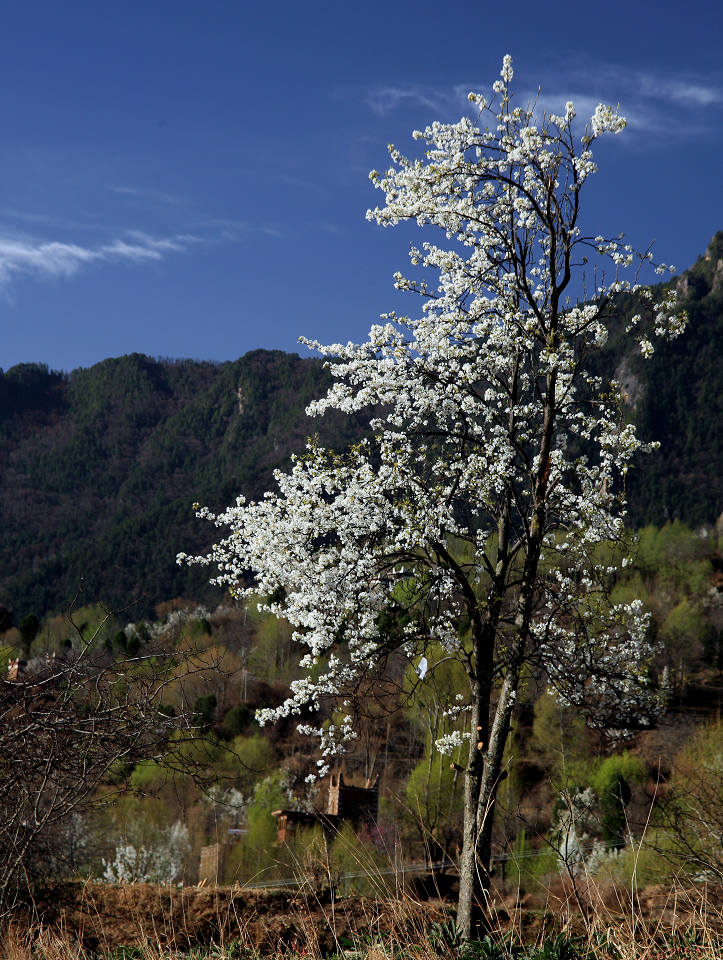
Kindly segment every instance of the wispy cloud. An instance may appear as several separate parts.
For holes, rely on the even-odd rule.
[[[69,242],[37,240],[0,234],[0,287],[7,287],[15,277],[23,275],[41,278],[54,278],[69,277],[94,264],[123,262],[137,264],[163,260],[168,253],[182,253],[193,243],[200,242],[200,238],[190,235],[179,235],[171,237],[153,237],[137,230],[94,247]]]
[[[653,99],[665,101],[672,101],[684,106],[703,107],[723,103],[723,87],[707,84],[682,80],[669,80],[645,73],[641,73],[636,77],[641,94]]]
[[[717,83],[689,75],[676,77],[649,71],[626,70],[616,65],[599,63],[590,65],[583,71],[572,71],[568,77],[560,77],[559,73],[542,81],[543,95],[538,98],[538,107],[549,111],[560,112],[562,104],[569,100],[574,101],[580,120],[591,115],[598,103],[619,103],[621,112],[627,119],[629,132],[651,134],[671,138],[679,138],[711,129],[710,116],[706,111],[719,108],[723,101],[723,82]]]
[[[438,92],[419,86],[380,86],[369,91],[365,98],[366,103],[375,114],[382,116],[389,114],[402,106],[415,105],[438,110],[445,99],[444,95],[440,96]]]
[[[346,232],[343,227],[335,223],[328,221],[322,221],[317,224],[317,229],[322,233],[334,236],[338,236],[342,235]]]
[[[97,232],[102,229],[105,234],[108,228],[99,217],[92,217],[87,215],[83,218],[77,217],[70,218],[66,215],[53,214],[43,211],[20,209],[13,207],[0,207],[0,214],[0,237],[6,230],[5,223],[14,223],[18,225],[15,230],[29,230],[62,231],[67,233],[69,230],[85,232]]]
[[[230,241],[241,241],[250,237],[267,237],[273,239],[279,239],[285,236],[285,231],[273,223],[253,222],[239,219],[219,217],[212,217],[195,222],[191,226],[205,231],[209,230],[218,235],[219,239]]]
[[[144,201],[152,201],[167,205],[177,206],[182,204],[186,201],[183,197],[157,189],[127,185],[115,185],[108,188],[112,193]]]
[[[696,109],[723,103],[723,77],[715,79],[709,76],[704,78],[690,73],[675,75],[669,71],[662,73],[650,70],[629,70],[613,64],[600,62],[589,66],[584,70],[573,71],[568,78],[588,87],[594,86],[598,89],[610,91],[609,96],[615,95],[619,98],[624,96],[653,103],[672,104]]]
[[[282,183],[295,188],[300,188],[317,192],[327,192],[328,188],[324,182],[302,177],[296,173],[289,173],[282,170],[277,166],[271,166],[267,164],[262,168],[239,168],[235,171],[235,175],[240,178],[250,179],[256,181],[261,180],[270,181],[275,185]]]
[[[425,108],[436,112],[447,111],[454,106],[458,108],[465,105],[467,93],[473,88],[460,84],[443,88],[420,84],[410,84],[402,86],[376,86],[367,91],[364,97],[364,102],[377,115],[384,116],[402,107],[412,106]]]
[[[535,90],[517,87],[515,103],[536,102],[538,110],[561,113],[567,100],[575,102],[581,126],[592,113],[599,102],[620,103],[621,111],[627,118],[630,131],[680,137],[702,131],[711,122],[705,111],[718,110],[723,103],[723,83],[692,75],[659,74],[653,71],[630,71],[609,63],[587,64],[585,70],[571,70],[565,75],[559,69],[549,76],[540,76],[541,96]],[[373,113],[382,117],[398,110],[419,108],[435,114],[435,118],[451,118],[460,111],[468,112],[467,94],[470,90],[487,91],[491,84],[470,83],[437,87],[421,84],[374,86],[363,93],[362,100]]]

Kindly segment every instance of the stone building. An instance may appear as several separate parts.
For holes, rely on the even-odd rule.
[[[328,792],[326,811],[304,811],[289,809],[273,810],[273,816],[277,818],[277,843],[282,844],[290,840],[297,829],[302,826],[312,826],[318,823],[330,834],[338,832],[344,824],[350,824],[355,831],[365,824],[375,824],[378,818],[379,800],[378,777],[372,782],[367,780],[365,786],[355,786],[345,781],[343,774],[340,770],[331,774]]]

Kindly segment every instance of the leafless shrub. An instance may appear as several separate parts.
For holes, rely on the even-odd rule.
[[[0,680],[0,861],[4,865],[0,879],[0,917],[7,915],[20,898],[31,892],[38,881],[76,868],[77,853],[83,839],[76,837],[79,811],[113,794],[112,771],[123,765],[132,765],[142,759],[165,757],[177,769],[190,761],[181,749],[185,741],[198,735],[190,712],[163,706],[172,688],[215,668],[209,657],[187,669],[194,651],[163,646],[163,638],[151,639],[142,654],[116,660],[99,639],[105,620],[88,639],[68,614],[79,641],[62,656],[53,655],[24,664],[12,660],[8,674]]]

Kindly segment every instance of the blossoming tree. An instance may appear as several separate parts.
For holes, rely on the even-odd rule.
[[[442,232],[443,246],[428,242],[409,248],[414,276],[395,275],[396,288],[416,295],[422,307],[414,316],[384,315],[365,343],[327,346],[303,341],[330,358],[335,384],[308,412],[371,410],[371,436],[341,455],[312,444],[287,473],[276,473],[278,489],[253,504],[241,498],[221,516],[199,508],[199,514],[231,529],[207,557],[179,559],[216,565],[218,582],[240,596],[266,596],[266,608],[292,623],[304,673],[280,708],[260,711],[261,722],[297,714],[303,721],[328,696],[339,701],[334,724],[300,727],[321,740],[320,775],[354,735],[353,693],[395,651],[424,666],[418,682],[433,675],[440,650],[463,665],[466,681],[450,708],[460,723],[436,744],[443,753],[464,746],[464,830],[457,920],[464,935],[471,933],[474,908],[488,884],[494,804],[515,700],[526,667],[542,673],[561,700],[585,710],[598,723],[620,727],[640,719],[656,698],[647,672],[652,650],[641,604],[610,605],[606,600],[611,568],[595,562],[603,544],[621,539],[625,501],[622,479],[641,443],[622,417],[620,387],[589,374],[588,359],[605,344],[615,294],[633,291],[643,306],[627,327],[644,355],[650,355],[654,336],[678,336],[686,323],[671,294],[660,303],[636,279],[650,253],[638,254],[619,239],[588,235],[580,226],[580,206],[586,181],[596,170],[591,148],[598,138],[626,126],[616,110],[600,104],[585,127],[578,127],[572,102],[557,116],[513,104],[511,59],[506,57],[491,99],[469,95],[476,116],[414,132],[425,151],[415,160],[390,147],[390,169],[369,175],[386,202],[366,215],[385,227],[408,221]]]

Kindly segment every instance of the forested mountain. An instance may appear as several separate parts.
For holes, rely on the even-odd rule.
[[[156,360],[135,353],[63,375],[36,364],[21,364],[0,375],[0,602],[20,615],[60,609],[71,602],[83,581],[82,603],[100,599],[118,611],[135,601],[130,616],[146,616],[157,602],[179,595],[201,600],[219,598],[207,585],[204,570],[176,566],[175,553],[202,551],[214,538],[214,531],[195,519],[191,505],[195,500],[217,509],[231,502],[237,493],[257,497],[269,486],[273,469],[288,462],[289,452],[301,450],[309,433],[318,433],[323,444],[339,449],[363,432],[363,423],[334,414],[310,421],[303,412],[308,401],[324,391],[330,379],[319,360],[259,350],[229,363]],[[603,373],[614,372],[628,393],[629,413],[646,439],[662,441],[660,451],[644,460],[631,478],[629,493],[631,525],[679,518],[694,526],[714,522],[723,507],[721,432],[723,396],[723,233],[718,233],[696,265],[676,280],[691,319],[688,332],[677,340],[661,346],[647,363],[623,341],[624,320],[636,311],[630,297],[620,302],[620,334],[610,338]]]
[[[214,538],[214,530],[194,517],[193,501],[221,509],[240,492],[257,498],[271,484],[273,468],[288,462],[289,452],[302,450],[307,436],[314,431],[328,445],[347,443],[361,432],[360,425],[330,414],[319,420],[307,419],[303,408],[329,384],[329,375],[318,360],[260,350],[228,363],[156,360],[135,353],[65,375],[35,364],[16,365],[0,378],[0,601],[18,614],[61,608],[71,602],[83,580],[82,603],[100,599],[118,610],[137,600],[128,616],[146,615],[159,600],[181,595],[202,599],[209,594],[205,571],[176,566],[176,552],[204,550]]]
[[[687,332],[675,341],[657,344],[655,354],[647,361],[624,340],[624,321],[638,310],[633,298],[625,297],[620,305],[619,335],[610,339],[607,352],[610,366],[628,394],[628,412],[643,439],[660,441],[658,452],[642,457],[630,478],[628,494],[631,523],[637,527],[645,523],[661,524],[678,517],[693,527],[714,522],[723,508],[723,231],[719,231],[712,239],[706,251],[690,269],[671,282],[677,288],[689,317]]]

